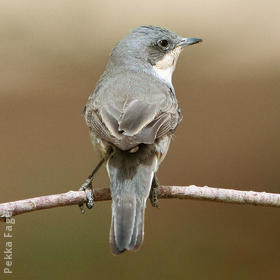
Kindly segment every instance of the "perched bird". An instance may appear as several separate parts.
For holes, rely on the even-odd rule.
[[[153,207],[157,205],[156,189],[157,185],[156,173],[168,150],[172,136],[182,118],[172,83],[172,76],[179,54],[185,46],[195,44],[203,40],[195,38],[183,38],[165,28],[153,26],[139,26],[117,44],[112,51],[107,66],[94,91],[90,96],[84,110],[85,119],[89,128],[92,142],[101,155],[102,160],[83,186],[82,189],[90,188],[93,175],[105,160],[111,184],[112,204],[112,215],[110,237],[110,243],[113,254],[119,254],[127,250],[135,250],[139,248],[143,240],[144,230],[144,215],[147,199],[150,195]]]

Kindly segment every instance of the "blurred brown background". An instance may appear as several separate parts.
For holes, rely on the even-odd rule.
[[[193,184],[280,193],[279,152],[280,94],[280,6],[279,1],[224,1],[220,0],[164,1],[40,1],[15,0],[0,2],[0,138],[1,202],[68,191],[79,187],[98,160],[92,148],[81,111],[107,62],[109,52],[113,45],[133,28],[145,24],[164,26],[183,36],[202,37],[203,44],[187,48],[181,56],[173,80],[184,118],[178,130],[168,155],[160,170],[159,177],[162,184],[185,185]],[[276,209],[220,204],[208,202],[170,200],[160,202],[160,210],[147,206],[145,240],[140,252],[113,257],[109,251],[110,202],[97,203],[95,208],[82,216],[77,207],[66,207],[17,216],[14,231],[14,274],[6,279],[252,279],[279,279],[280,247],[280,211]],[[108,186],[108,181],[104,167],[95,180],[95,187]]]

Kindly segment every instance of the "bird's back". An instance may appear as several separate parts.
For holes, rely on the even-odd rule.
[[[172,89],[155,77],[144,72],[128,71],[119,71],[108,75],[105,73],[97,85],[96,89],[89,99],[85,112],[87,123],[100,138],[112,143],[120,148],[125,150],[141,143],[147,144],[151,144],[159,137],[175,129],[180,119],[177,101],[174,93]]]

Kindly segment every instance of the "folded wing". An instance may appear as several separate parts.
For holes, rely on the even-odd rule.
[[[90,101],[85,108],[85,116],[88,125],[96,136],[113,144],[122,150],[128,150],[142,143],[146,144],[150,144],[154,143],[156,139],[170,132],[174,131],[180,120],[180,116],[176,99],[174,94],[171,89],[161,83],[150,80],[144,85],[139,73],[128,80],[122,77],[122,81],[117,84],[113,84],[105,88],[98,87],[98,91],[93,94]]]

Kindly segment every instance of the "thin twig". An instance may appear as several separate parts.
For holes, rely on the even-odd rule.
[[[173,198],[202,200],[238,204],[242,204],[259,206],[280,207],[280,194],[260,192],[235,190],[231,189],[211,188],[206,186],[202,187],[192,185],[190,186],[160,186],[158,192],[158,197],[162,199],[169,199]],[[64,193],[44,196],[0,204],[0,217],[3,220],[10,217],[25,213],[38,210],[73,205],[78,205],[81,203],[86,201],[86,196],[84,191],[71,191]],[[95,201],[103,201],[111,199],[110,190],[109,188],[102,188],[94,191],[95,197]]]

